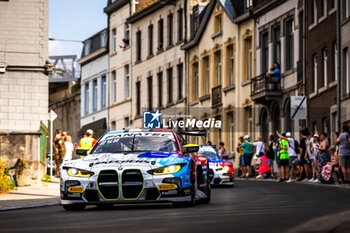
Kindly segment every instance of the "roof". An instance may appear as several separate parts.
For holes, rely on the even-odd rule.
[[[99,50],[104,49],[103,53],[101,54],[99,51],[98,56],[99,56],[107,52],[108,44],[108,33],[107,28],[105,28],[91,36],[82,42],[85,44],[83,45],[81,57],[80,59],[82,59],[85,57],[90,55]],[[104,31],[106,34],[106,43],[104,47],[101,46],[101,35]],[[87,42],[90,41],[90,46],[91,46],[89,54],[85,54],[85,47],[87,46]]]
[[[206,9],[204,9],[205,11],[204,15],[199,28],[193,40],[182,46],[182,49],[187,50],[193,47],[198,44],[204,31],[206,28],[207,24],[211,17],[213,11],[215,7],[216,3],[218,3],[226,14],[232,23],[234,23],[234,19],[238,17],[244,13],[245,11],[244,4],[244,0],[210,0],[210,1]]]
[[[108,0],[107,5],[104,9],[104,12],[109,15],[110,14],[118,10],[122,7],[127,4],[130,4],[130,0],[115,0],[113,3],[112,0]],[[143,0],[138,0],[141,1]]]

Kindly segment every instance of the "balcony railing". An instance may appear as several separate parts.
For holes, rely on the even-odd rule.
[[[281,79],[279,83],[274,83],[265,78],[265,74],[261,74],[261,75],[255,77],[251,79],[251,96],[252,100],[257,101],[265,101],[265,100],[270,98],[271,97],[277,97],[281,96],[282,93],[281,88]]]
[[[212,89],[212,107],[215,107],[221,104],[222,102],[222,88],[220,84],[219,86],[217,86],[213,88]]]

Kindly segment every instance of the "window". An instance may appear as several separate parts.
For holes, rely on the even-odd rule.
[[[90,88],[89,83],[87,83],[85,84],[85,88],[84,101],[85,99],[84,108],[84,115],[85,115],[89,114],[90,108]]]
[[[343,19],[345,19],[349,17],[349,0],[343,0],[342,3],[343,3],[342,7],[343,11]]]
[[[331,0],[331,9],[335,9],[336,8],[337,0]]]
[[[153,76],[147,78],[148,97],[148,110],[151,111],[152,111],[153,101],[153,95],[152,97],[153,90],[153,86],[152,77]]]
[[[248,108],[247,111],[248,120],[248,124],[247,131],[249,135],[251,135],[253,130],[252,127],[253,127],[252,112],[252,108]]]
[[[318,79],[317,81],[318,76],[316,75],[318,75],[317,70],[317,57],[315,54],[313,57],[313,84],[314,82],[313,88],[313,92],[317,92],[318,86],[318,81],[317,83]]]
[[[130,74],[129,65],[125,65],[127,66],[124,66],[125,82],[125,99],[128,99],[130,96]]]
[[[103,31],[101,34],[100,38],[101,42],[101,47],[106,47],[107,41],[107,36],[106,31]]]
[[[167,70],[167,79],[168,89],[167,87],[168,91],[168,102],[170,105],[173,101],[173,70],[174,69],[170,68],[168,69]]]
[[[163,74],[164,73],[160,72],[157,74],[158,88],[158,107],[161,108],[163,104]]]
[[[222,32],[222,14],[219,14],[215,16],[214,32],[215,33]]]
[[[349,63],[348,48],[345,48],[343,51],[343,63],[344,61],[343,68],[343,94],[345,95],[349,93],[350,92],[349,81]]]
[[[312,124],[312,129],[314,133],[318,133],[317,123],[315,120]]]
[[[111,124],[111,130],[116,130],[116,121],[112,121]]]
[[[228,79],[227,86],[228,84],[230,86],[234,84],[234,46],[232,45],[228,46],[227,47],[227,64],[226,66],[228,70],[227,75],[228,73]]]
[[[93,82],[93,100],[92,98],[93,102],[93,110],[92,110],[93,112],[97,111],[97,106],[98,90],[98,83],[96,78]]]
[[[246,7],[247,9],[252,7],[253,5],[253,0],[246,0]]]
[[[178,100],[181,100],[183,97],[183,65],[182,63],[178,65],[177,66],[178,82]]]
[[[217,51],[216,53],[215,51],[215,63],[216,67],[215,68],[217,80],[217,86],[221,85],[222,83],[222,68],[221,55],[221,51]]]
[[[141,38],[141,31],[138,31],[136,34],[136,60],[137,62],[141,61],[141,41],[142,43]]]
[[[117,31],[115,27],[113,30],[112,28],[112,51],[113,53],[117,52]]]
[[[327,86],[328,68],[327,70],[328,61],[327,54],[327,50],[325,47],[322,51],[323,57],[323,86]]]
[[[163,50],[164,44],[164,20],[162,19],[161,18],[158,22],[158,50]]]
[[[113,87],[113,103],[116,103],[117,101],[117,84],[116,71],[112,71],[112,75]]]
[[[316,0],[312,0],[312,24],[318,23],[317,22],[317,5]]]
[[[322,0],[322,16],[327,16],[327,0]]]
[[[286,70],[289,70],[293,68],[294,58],[294,41],[293,24],[293,20],[288,20],[286,23]]]
[[[129,44],[130,36],[130,27],[128,23],[125,23],[124,28],[124,38]]]
[[[203,87],[205,91],[205,94],[209,94],[210,90],[209,91],[210,85],[210,63],[209,56],[207,56],[203,59],[204,71],[204,78],[205,76],[203,83],[204,81],[204,85]]]
[[[192,91],[191,92],[192,96],[191,100],[193,101],[198,100],[199,96],[199,77],[198,62],[194,62],[193,64],[192,62],[192,80],[191,84],[192,88],[191,87]]]
[[[137,82],[136,83],[136,115],[139,116],[141,115],[141,89],[140,81],[139,81]]]
[[[262,52],[261,61],[262,67],[261,69],[262,73],[266,73],[269,69],[269,63],[268,65],[269,57],[268,40],[268,33],[266,32],[264,33],[262,33],[261,40],[261,48]]]
[[[107,88],[106,75],[103,75],[101,79],[101,107],[102,109],[106,107],[107,105]]]
[[[173,14],[169,14],[168,17],[168,47],[171,47],[173,44]]]
[[[334,67],[334,80],[338,80],[338,51],[337,44],[335,41],[333,44],[333,51]]]
[[[84,55],[86,56],[90,54],[91,50],[91,40],[89,40],[85,42],[84,47]]]
[[[245,80],[251,79],[253,74],[252,73],[253,70],[252,69],[253,64],[252,63],[252,58],[253,54],[252,47],[252,37],[249,37],[244,40],[245,45],[245,57],[244,55],[245,60],[244,64],[245,68]]]
[[[153,55],[153,25],[149,25],[148,30],[148,55],[151,56]]]
[[[182,41],[183,39],[183,9],[179,9],[177,12],[178,28],[178,42]]]
[[[280,26],[276,26],[273,30],[273,58],[274,62],[281,62],[281,33]]]
[[[129,117],[125,117],[124,120],[124,126],[125,128],[129,127],[130,123]]]

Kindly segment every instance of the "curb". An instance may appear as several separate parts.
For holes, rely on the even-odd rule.
[[[58,201],[56,202],[54,202],[42,204],[31,205],[19,206],[14,206],[10,207],[0,208],[0,211],[17,210],[20,209],[24,209],[37,208],[51,206],[59,205],[61,203]]]
[[[350,189],[350,185],[332,184],[314,183],[306,182],[302,182],[298,181],[296,182],[292,182],[287,184],[296,184],[311,185],[325,187],[333,187],[337,188]],[[274,179],[266,179],[246,178],[235,178],[235,180],[242,181],[253,181],[268,182],[283,183],[287,183],[285,182],[279,182],[278,180]]]

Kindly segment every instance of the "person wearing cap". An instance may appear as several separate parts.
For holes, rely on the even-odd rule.
[[[83,137],[80,142],[80,147],[83,149],[90,150],[94,145],[97,141],[94,137],[93,139],[93,130],[89,129],[88,129],[85,134],[86,136],[87,137]]]
[[[296,179],[295,170],[297,169],[296,166],[295,160],[297,159],[297,149],[295,145],[295,141],[292,137],[291,133],[289,132],[286,133],[286,137],[284,137],[277,130],[276,132],[279,137],[288,141],[288,149],[289,161],[289,165],[291,169],[291,173],[287,182],[287,183],[294,182]]]
[[[252,177],[251,161],[253,156],[254,150],[255,147],[247,142],[248,140],[250,143],[254,143],[250,140],[250,136],[249,135],[245,135],[244,138],[245,142],[240,146],[243,148],[243,158],[245,170],[247,172],[249,172],[245,174],[247,178],[248,177]]]

